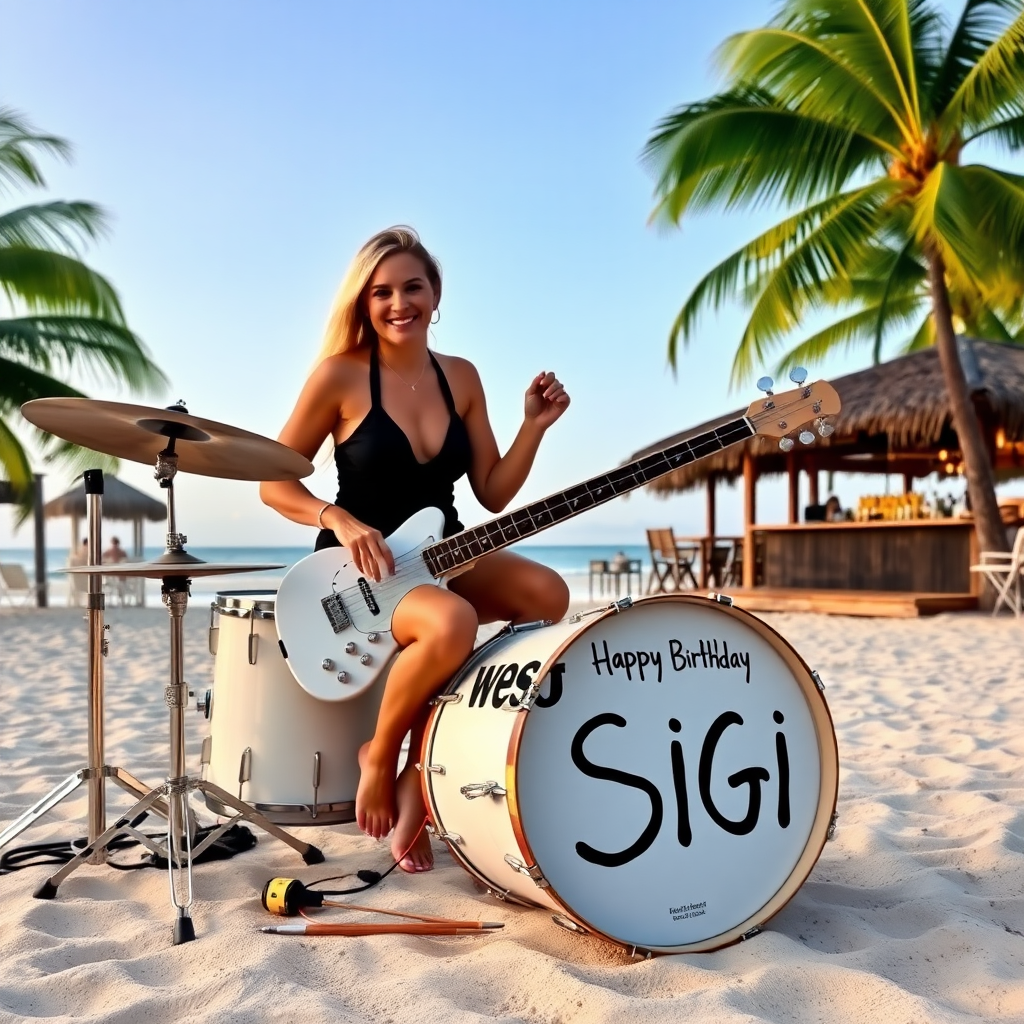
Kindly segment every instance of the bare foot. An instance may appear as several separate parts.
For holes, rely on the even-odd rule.
[[[359,828],[375,840],[387,835],[396,820],[394,766],[376,764],[370,757],[370,745],[368,741],[359,749],[358,758],[361,774],[356,796],[356,821]]]
[[[431,870],[433,866],[433,856],[429,837],[424,827],[426,811],[422,793],[419,773],[411,763],[405,767],[399,776],[396,785],[396,799],[398,810],[398,818],[391,844],[392,854],[403,870],[412,873]]]

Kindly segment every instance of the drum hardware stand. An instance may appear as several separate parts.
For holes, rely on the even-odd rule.
[[[0,833],[0,849],[7,844],[75,790],[84,782],[88,782],[88,841],[91,846],[106,829],[105,780],[110,779],[137,798],[146,794],[149,788],[121,767],[106,765],[104,755],[104,719],[103,710],[104,690],[103,659],[108,653],[107,625],[103,624],[105,599],[100,574],[89,574],[88,597],[88,765],[68,777]],[[103,473],[99,469],[84,471],[88,525],[87,555],[90,565],[99,565],[102,555],[102,513]],[[89,858],[89,863],[102,864],[107,860],[104,847],[95,849]],[[152,803],[151,809],[166,818],[168,809],[166,802],[160,798]],[[142,834],[133,832],[139,839]]]
[[[170,615],[170,681],[164,692],[170,715],[170,776],[162,785],[145,792],[138,783],[141,798],[112,825],[90,840],[86,847],[37,889],[35,898],[53,899],[60,884],[83,863],[98,857],[102,862],[109,844],[121,834],[130,834],[167,859],[171,902],[177,912],[173,932],[174,945],[195,939],[195,929],[189,911],[193,901],[192,860],[240,820],[248,820],[296,850],[307,864],[321,863],[325,858],[319,848],[299,840],[264,817],[255,808],[208,781],[187,776],[185,762],[184,711],[189,699],[188,684],[184,681],[183,658],[184,651],[183,620],[189,596],[188,566],[203,562],[184,551],[185,536],[176,531],[172,480],[177,470],[177,456],[174,452],[175,437],[171,437],[168,445],[157,457],[156,478],[167,492],[168,528],[165,553],[155,561],[167,564],[168,572],[162,578],[161,595]],[[236,812],[230,819],[210,831],[198,845],[193,845],[197,828],[196,817],[187,800],[191,789],[212,795]],[[129,824],[140,814],[151,809],[162,812],[168,821],[166,848],[162,848]],[[90,574],[90,582],[101,577]]]

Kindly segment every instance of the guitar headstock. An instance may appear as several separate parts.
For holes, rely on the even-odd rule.
[[[766,396],[751,403],[746,414],[758,434],[767,437],[781,438],[780,447],[784,452],[794,448],[794,441],[788,434],[813,422],[820,436],[827,437],[835,430],[826,418],[837,414],[841,408],[841,402],[834,388],[824,380],[805,385],[806,371],[798,367],[789,376],[799,387],[777,395],[772,391],[773,383],[770,378],[760,378],[757,386],[766,392]],[[816,436],[809,430],[803,430],[798,436],[803,444],[811,444]]]

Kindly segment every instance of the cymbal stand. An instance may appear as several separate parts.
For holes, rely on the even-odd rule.
[[[88,782],[88,842],[93,843],[106,829],[105,779],[110,779],[137,798],[147,793],[150,789],[123,768],[106,764],[104,753],[104,678],[103,660],[108,648],[104,620],[105,598],[100,574],[89,574],[88,579],[88,765],[69,776],[0,833],[0,849],[31,826],[50,809],[70,795],[84,782]],[[99,565],[102,553],[102,513],[103,475],[101,470],[87,470],[84,474],[88,528],[87,555],[90,565]],[[97,848],[91,854],[90,863],[100,864],[106,861],[106,848]],[[152,809],[166,818],[168,805],[162,799],[154,802]]]
[[[167,859],[171,902],[177,912],[173,932],[174,945],[195,939],[194,924],[189,912],[193,902],[192,861],[237,822],[247,819],[297,851],[307,865],[322,862],[325,856],[317,847],[299,840],[272,822],[250,805],[210,782],[186,775],[184,713],[190,693],[184,678],[184,641],[183,620],[189,597],[188,567],[201,561],[184,551],[185,537],[176,531],[173,490],[173,479],[178,467],[173,438],[157,458],[156,477],[167,493],[168,525],[166,552],[156,560],[167,562],[168,574],[162,577],[161,595],[170,615],[170,679],[164,693],[170,716],[170,772],[164,784],[145,793],[137,803],[50,878],[34,894],[37,898],[52,899],[63,879],[122,834],[132,834]],[[221,805],[233,808],[236,813],[195,843],[197,822],[187,798],[191,789],[213,795]],[[165,848],[158,847],[129,824],[137,815],[155,808],[164,799],[168,824]]]

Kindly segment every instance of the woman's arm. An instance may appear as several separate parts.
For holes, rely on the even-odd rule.
[[[503,510],[519,491],[528,475],[545,432],[562,414],[570,403],[569,396],[552,372],[544,372],[535,377],[526,392],[523,423],[507,453],[501,458],[489,421],[483,389],[475,367],[463,361],[464,378],[470,397],[469,405],[463,418],[469,435],[473,456],[469,477],[474,494],[485,508],[495,513]]]
[[[260,497],[265,503],[292,521],[332,530],[341,544],[349,549],[360,572],[379,581],[385,573],[394,573],[393,557],[380,532],[360,522],[344,510],[315,496],[299,480],[261,482]],[[314,370],[303,389],[294,409],[278,439],[311,460],[326,438],[332,436],[341,415],[341,398],[346,388],[346,368],[340,359],[326,359]]]

